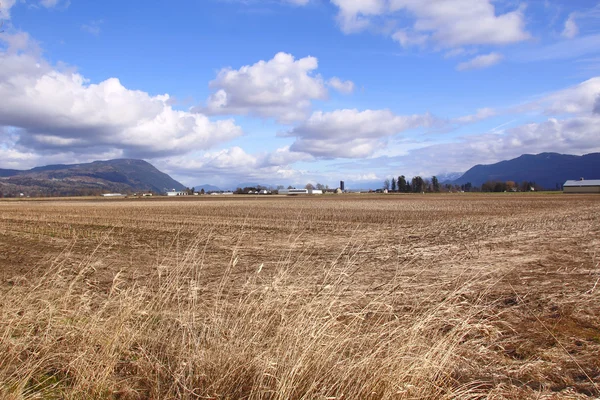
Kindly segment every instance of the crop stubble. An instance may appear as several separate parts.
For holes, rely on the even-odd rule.
[[[132,398],[164,397],[339,398],[487,397],[492,398],[580,398],[600,396],[600,213],[600,196],[536,195],[457,195],[417,195],[233,198],[30,201],[0,201],[1,344],[5,354],[0,372],[0,395],[17,398],[52,392],[68,398],[85,395]],[[112,340],[127,342],[107,351],[106,337],[94,346],[114,363],[101,374],[94,363],[85,363],[88,372],[77,374],[74,367],[91,351],[75,339],[79,350],[57,352],[69,329],[59,324],[72,319],[75,330],[85,337],[98,335],[97,328],[107,329],[109,318],[98,310],[113,307],[115,293],[129,293],[118,304],[138,296],[147,306],[132,306],[118,321],[136,335],[117,332]],[[181,343],[196,359],[165,349],[145,336],[150,333],[164,335],[162,341],[179,340],[187,328],[192,330]],[[42,304],[60,301],[68,308],[86,307],[88,314],[66,310],[59,319]],[[149,315],[171,321],[157,327],[130,322]],[[45,334],[30,325],[44,319]],[[140,354],[151,354],[145,365]],[[314,374],[315,364],[326,368]],[[312,341],[295,335],[315,336]]]

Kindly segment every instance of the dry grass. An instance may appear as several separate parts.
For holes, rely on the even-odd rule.
[[[393,196],[234,200],[79,202],[0,202],[0,266],[3,276],[0,303],[0,395],[4,398],[247,398],[265,399],[504,398],[589,398],[600,396],[600,329],[599,196]]]

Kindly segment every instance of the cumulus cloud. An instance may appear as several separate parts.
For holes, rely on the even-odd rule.
[[[428,114],[419,115],[401,116],[396,115],[389,110],[369,110],[361,111],[354,109],[344,109],[330,112],[314,112],[308,120],[291,130],[279,135],[297,138],[290,148],[293,151],[308,153],[316,157],[333,158],[337,157],[348,158],[357,158],[370,156],[378,149],[385,145],[385,139],[389,137],[410,129],[432,126],[438,122],[434,117]]]
[[[436,46],[447,47],[457,47],[465,45],[481,45],[485,44],[500,45],[518,42],[528,39],[530,35],[525,29],[525,19],[522,7],[503,14],[497,14],[493,2],[489,0],[433,0],[429,1],[415,0],[331,0],[339,9],[337,19],[341,29],[346,33],[357,32],[368,27],[374,18],[389,18],[398,23],[405,21],[407,17],[413,20],[412,26],[404,26],[392,34],[393,39],[405,46],[413,44],[422,44],[429,40]]]
[[[283,147],[271,152],[252,154],[248,153],[240,147],[236,146],[230,148],[214,151],[209,151],[195,157],[171,157],[167,159],[158,160],[157,164],[163,169],[181,176],[185,176],[187,181],[233,184],[246,180],[257,180],[267,183],[275,183],[278,179],[287,182],[303,175],[302,171],[293,168],[289,165],[299,161],[308,161],[313,158],[308,154],[289,151],[289,146]]]
[[[594,114],[600,115],[600,94],[599,94],[596,99],[596,100],[594,104],[593,111]]]
[[[562,37],[563,36],[570,39],[574,38],[579,33],[579,29],[575,21],[575,16],[572,12],[569,16],[565,23],[564,29],[562,33]]]
[[[10,9],[15,5],[16,1],[17,0],[2,0],[0,3],[0,20],[10,19]]]
[[[146,92],[125,88],[116,77],[97,83],[92,83],[79,73],[68,70],[62,70],[49,64],[34,51],[37,47],[24,33],[8,37],[8,48],[0,53],[0,99],[0,126],[13,126],[14,148],[22,153],[37,152],[95,154],[99,151],[110,153],[117,152],[123,156],[140,157],[151,157],[185,153],[195,149],[208,149],[217,144],[225,142],[241,135],[243,131],[230,119],[213,121],[204,115],[176,110],[169,106],[169,95],[151,95]]]
[[[550,94],[545,96],[540,100],[528,105],[537,108],[542,108],[547,115],[574,114],[589,114],[597,111],[598,103],[598,99],[600,95],[600,77],[594,77],[579,84]]]
[[[456,70],[461,71],[475,69],[480,69],[489,67],[494,65],[498,63],[503,59],[502,55],[498,53],[493,52],[485,55],[479,55],[468,61],[458,64]]]
[[[239,69],[225,68],[220,71],[215,80],[210,82],[210,87],[215,91],[208,99],[205,107],[197,107],[193,110],[213,115],[252,115],[268,118],[274,118],[283,123],[287,123],[305,118],[310,111],[312,100],[325,99],[328,95],[324,80],[313,72],[318,68],[318,60],[314,57],[307,57],[296,60],[291,54],[280,52],[268,61],[260,61],[252,65],[246,65]]]
[[[425,44],[428,40],[428,36],[424,34],[419,34],[411,31],[407,29],[397,30],[392,36],[392,39],[400,43],[403,47],[407,47],[415,45],[420,46]]]
[[[432,176],[444,171],[465,171],[475,165],[493,163],[514,158],[524,154],[537,154],[543,152],[555,152],[567,154],[584,154],[600,151],[600,137],[596,128],[600,122],[600,116],[578,117],[562,120],[551,118],[539,123],[524,124],[501,133],[484,133],[466,136],[453,141],[424,146],[411,150],[405,155],[375,158],[359,162],[354,168],[351,163],[346,166],[350,173],[357,170],[366,171],[374,169],[380,169],[382,165],[394,165],[395,173],[401,172],[407,176]]]
[[[340,78],[336,77],[332,77],[327,83],[328,85],[341,93],[345,94],[349,94],[353,92],[355,86],[353,82],[349,80],[343,82]]]
[[[387,0],[332,0],[330,1],[340,9],[336,18],[343,32],[348,33],[357,32],[367,27],[370,22],[369,17],[384,14],[388,8]]]

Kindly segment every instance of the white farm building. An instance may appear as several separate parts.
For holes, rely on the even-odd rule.
[[[187,192],[183,191],[176,191],[175,190],[167,192],[167,196],[186,196],[187,194]]]
[[[600,179],[588,180],[581,179],[579,180],[569,180],[564,183],[563,188],[563,193],[600,193]]]
[[[319,195],[323,194],[323,190],[313,189],[281,189],[277,192],[280,194],[289,195],[297,195],[304,194],[315,195]]]

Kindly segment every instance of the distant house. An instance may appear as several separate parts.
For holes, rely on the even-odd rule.
[[[589,180],[585,180],[582,178],[579,180],[569,180],[564,183],[563,188],[563,193],[600,193],[600,179]]]

